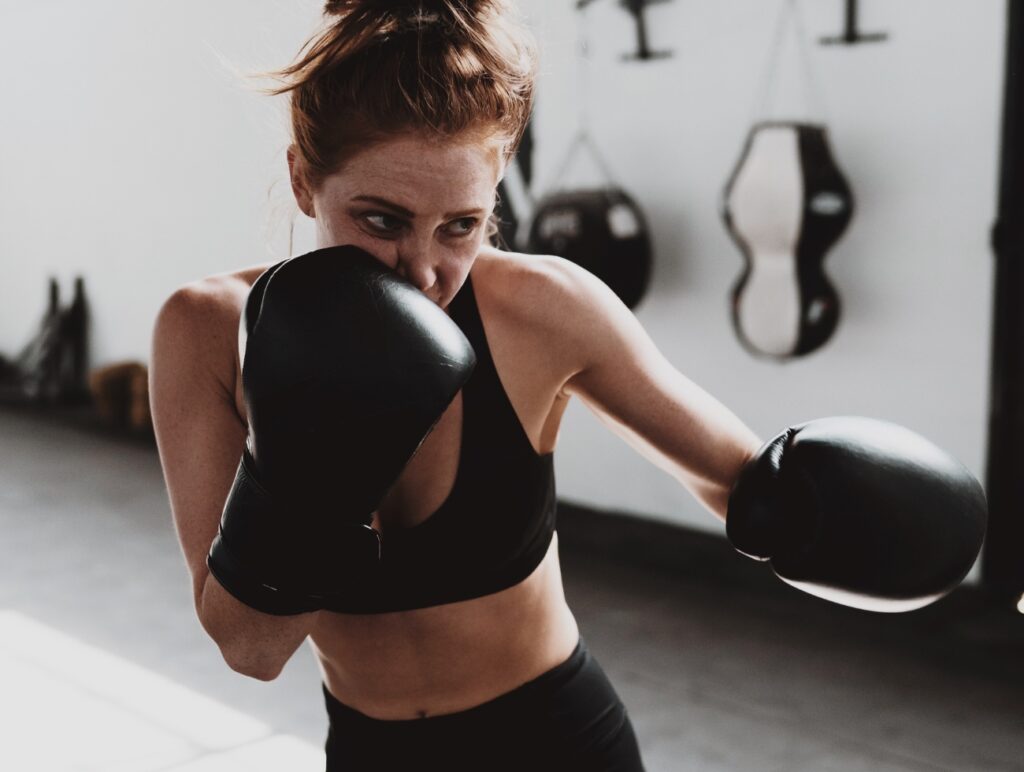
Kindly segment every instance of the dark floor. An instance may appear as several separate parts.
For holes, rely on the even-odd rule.
[[[1024,770],[1024,617],[994,610],[975,592],[962,592],[922,612],[891,617],[838,608],[780,585],[760,566],[738,557],[720,539],[636,528],[616,540],[614,521],[568,508],[561,528],[566,591],[580,628],[629,707],[650,772],[677,770]],[[321,769],[325,723],[316,668],[308,648],[301,649],[278,680],[256,682],[229,671],[193,616],[188,577],[173,533],[156,452],[149,446],[3,407],[0,414],[0,697],[0,771],[59,770],[208,772]],[[622,545],[642,545],[652,533],[659,538],[641,568],[624,559]],[[665,562],[677,550],[678,566]]]

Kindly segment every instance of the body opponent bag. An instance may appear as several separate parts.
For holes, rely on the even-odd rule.
[[[804,355],[822,346],[834,332],[840,316],[839,296],[822,269],[825,255],[845,230],[853,214],[853,195],[831,152],[825,126],[804,123],[765,122],[751,128],[743,153],[725,189],[722,214],[727,229],[744,256],[745,267],[732,292],[732,318],[739,340],[754,354],[781,359]]]

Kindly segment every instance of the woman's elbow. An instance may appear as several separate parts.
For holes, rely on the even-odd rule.
[[[261,630],[243,617],[247,613],[225,597],[223,591],[217,592],[219,585],[211,591],[212,580],[208,577],[196,594],[196,612],[201,625],[209,637],[218,648],[226,664],[234,671],[257,680],[268,681],[276,679],[283,669],[288,657],[274,656],[275,647],[266,638],[267,630]]]
[[[221,646],[221,653],[228,666],[234,671],[242,675],[258,680],[267,682],[275,680],[283,670],[284,663],[270,661],[252,652],[235,652]]]
[[[216,631],[204,623],[205,630],[218,648],[224,661],[233,671],[260,681],[271,681],[277,678],[284,668],[285,661],[268,656],[268,646],[254,644],[251,637],[232,629]]]

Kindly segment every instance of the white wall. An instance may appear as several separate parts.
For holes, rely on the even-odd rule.
[[[654,290],[636,314],[675,366],[724,402],[764,438],[797,421],[833,414],[862,414],[900,422],[952,451],[981,479],[984,473],[993,260],[986,241],[994,217],[1005,5],[1001,2],[969,3],[962,0],[903,0],[862,4],[862,29],[888,31],[889,42],[852,48],[810,46],[837,159],[854,187],[857,210],[852,224],[825,264],[844,302],[841,325],[827,346],[802,360],[782,365],[753,359],[742,350],[730,327],[727,297],[743,263],[718,218],[722,188],[737,159],[759,97],[779,4],[752,0],[680,1],[648,9],[652,47],[675,49],[672,60],[623,63],[618,55],[635,47],[632,21],[615,3],[596,3],[588,13],[590,128],[620,183],[635,195],[650,217],[657,253]],[[715,524],[675,482],[614,439],[578,405],[567,416],[560,441],[559,482],[562,496],[602,506],[647,513],[700,526]],[[556,165],[576,126],[577,61],[571,4],[534,1],[527,6],[536,18],[546,57],[537,120],[541,172]],[[780,115],[815,116],[803,96],[792,37],[780,67]],[[841,27],[841,2],[801,2],[805,29],[814,40]]]
[[[0,70],[4,73],[0,131],[0,260],[9,271],[0,291],[0,351],[13,352],[32,331],[45,302],[45,275],[58,274],[67,293],[74,273],[84,272],[94,312],[93,360],[96,365],[123,358],[147,358],[152,321],[161,301],[177,286],[200,276],[270,259],[265,231],[272,214],[267,190],[277,181],[276,201],[288,195],[283,152],[287,142],[283,100],[261,96],[229,71],[222,57],[246,72],[287,64],[318,19],[318,3],[281,0],[185,0],[158,2],[48,0],[44,3],[0,3]],[[283,230],[277,227],[275,249],[284,250]]]
[[[984,468],[993,261],[986,242],[994,211],[1005,3],[961,0],[900,0],[862,4],[862,28],[887,30],[890,42],[853,48],[810,47],[835,150],[857,196],[856,219],[825,265],[842,295],[844,316],[837,334],[824,350],[785,366],[753,359],[742,350],[731,329],[726,298],[742,264],[718,217],[721,189],[739,153],[757,101],[778,4],[761,0],[680,0],[648,9],[653,46],[675,49],[674,59],[623,64],[618,55],[634,48],[633,23],[615,2],[603,0],[590,9],[591,129],[619,180],[643,205],[653,229],[657,256],[654,288],[637,315],[676,367],[727,404],[764,437],[794,422],[831,414],[864,414],[901,422],[951,450],[981,478]],[[220,56],[251,72],[287,63],[312,29],[321,5],[313,0],[238,0],[155,2],[54,0],[0,5],[0,71],[5,73],[0,114],[0,256],[6,279],[0,286],[0,351],[11,353],[28,337],[44,305],[46,275],[85,273],[94,310],[94,364],[147,356],[150,327],[159,303],[174,287],[196,277],[284,255],[286,219],[273,219],[275,207],[288,200],[283,153],[286,142],[283,102],[247,91],[222,65]],[[577,406],[566,417],[558,453],[559,490],[566,498],[712,528],[716,524],[677,483],[636,455]],[[522,0],[542,44],[543,64],[536,124],[538,177],[548,179],[576,126],[576,19],[569,1]],[[837,31],[842,3],[802,1],[805,28],[813,38]],[[800,112],[799,70],[789,56],[780,74],[782,114]],[[296,248],[313,246],[305,225]]]

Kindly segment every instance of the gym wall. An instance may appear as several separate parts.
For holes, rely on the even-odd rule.
[[[652,48],[672,50],[672,58],[645,62],[622,61],[636,47],[633,21],[614,0],[597,0],[587,13],[590,44],[588,127],[621,185],[644,207],[656,252],[652,289],[636,313],[667,358],[765,437],[791,423],[832,414],[862,414],[899,422],[955,453],[978,477],[984,474],[993,264],[987,238],[994,217],[1004,4],[935,0],[863,3],[862,27],[888,32],[888,42],[852,47],[818,47],[816,39],[841,27],[840,2],[802,2],[800,6],[837,160],[853,186],[857,209],[852,225],[825,263],[844,304],[839,330],[825,348],[787,365],[753,359],[733,335],[727,299],[742,263],[719,218],[720,195],[756,113],[778,5],[757,0],[677,0],[647,9]],[[290,197],[285,175],[285,101],[261,96],[230,71],[253,72],[283,65],[305,40],[322,4],[315,0],[189,0],[173,3],[51,1],[0,5],[0,66],[6,74],[0,116],[0,262],[6,270],[0,289],[0,351],[12,353],[30,336],[44,307],[47,275],[59,276],[66,299],[75,274],[84,274],[92,308],[92,365],[148,357],[150,331],[159,304],[174,288],[199,277],[286,256]],[[565,418],[557,457],[560,495],[570,501],[718,530],[717,522],[670,477],[641,458],[577,404]],[[542,71],[535,126],[535,194],[549,181],[579,123],[578,18],[571,1],[519,0],[542,44]],[[774,117],[808,117],[799,66],[782,66]],[[313,248],[310,224],[298,222],[294,251]],[[592,183],[594,172],[582,164],[570,182]]]

